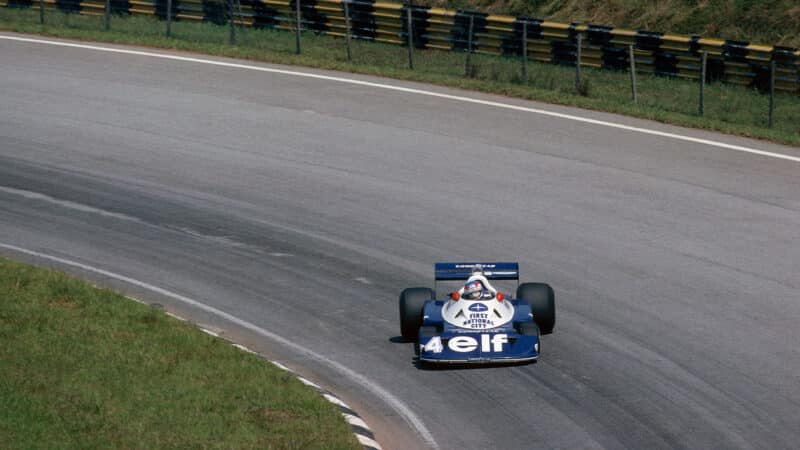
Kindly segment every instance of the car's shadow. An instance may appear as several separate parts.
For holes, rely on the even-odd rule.
[[[394,336],[389,338],[390,342],[396,344],[408,344],[414,346],[414,355],[411,362],[418,370],[435,371],[471,370],[477,369],[523,366],[537,363],[536,361],[528,362],[504,362],[482,363],[478,364],[474,363],[448,363],[434,364],[420,361],[419,356],[419,352],[417,344],[412,341],[407,341],[401,336]]]
[[[478,363],[439,363],[439,364],[420,361],[418,356],[415,356],[412,360],[412,364],[414,364],[417,369],[428,371],[454,371],[471,370],[493,368],[513,367],[530,365],[536,363],[536,361],[526,362],[500,362]]]

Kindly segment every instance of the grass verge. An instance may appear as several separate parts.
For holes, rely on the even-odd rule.
[[[98,289],[55,271],[41,269],[0,258],[0,431],[0,448],[287,448],[352,449],[361,448],[336,408],[294,377],[251,354],[247,354],[153,308],[129,300],[111,291]]]
[[[529,62],[527,83],[521,80],[519,58],[473,55],[473,67],[468,76],[464,76],[464,53],[428,50],[415,50],[415,70],[408,70],[406,49],[398,46],[362,41],[353,41],[353,62],[347,62],[344,39],[306,33],[302,37],[302,55],[295,55],[294,34],[285,31],[265,29],[239,29],[235,45],[228,42],[229,28],[207,23],[173,22],[171,39],[164,36],[165,24],[152,17],[113,17],[110,31],[103,31],[102,17],[70,15],[48,10],[45,26],[39,24],[38,10],[0,8],[0,29],[58,37],[181,50],[268,62],[322,68],[423,82],[601,111],[612,112],[679,125],[768,140],[791,145],[800,145],[800,96],[781,93],[776,95],[773,129],[767,127],[769,98],[753,89],[719,83],[707,84],[705,95],[705,116],[697,115],[699,84],[691,81],[638,74],[638,104],[632,104],[628,72],[583,69],[584,89],[577,95],[574,86],[574,69],[567,67]]]

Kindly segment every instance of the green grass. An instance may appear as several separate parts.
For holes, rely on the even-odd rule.
[[[129,300],[110,291],[98,289],[54,271],[36,268],[0,258],[0,449],[67,448],[200,448],[353,449],[360,448],[337,409],[288,373],[251,354],[247,354],[157,310]]]
[[[603,111],[619,113],[674,124],[775,141],[800,146],[800,96],[782,93],[776,94],[775,121],[773,129],[767,128],[768,97],[752,89],[720,83],[707,84],[704,118],[697,115],[699,83],[673,78],[638,75],[639,105],[633,104],[630,98],[629,74],[624,71],[583,69],[583,75],[587,88],[582,96],[574,92],[574,68],[530,62],[528,66],[529,79],[526,84],[520,80],[520,59],[485,55],[473,55],[474,70],[469,78],[464,76],[464,53],[415,49],[415,70],[408,70],[406,48],[392,45],[360,41],[353,41],[353,62],[347,62],[344,39],[310,33],[303,33],[301,55],[294,55],[294,33],[276,30],[256,29],[238,30],[236,45],[228,44],[229,28],[206,23],[178,22],[173,23],[173,38],[164,37],[165,23],[150,17],[113,17],[110,32],[102,31],[102,18],[48,12],[46,26],[38,25],[38,11],[0,8],[0,29],[60,37],[173,49],[277,63],[314,67],[397,78]]]

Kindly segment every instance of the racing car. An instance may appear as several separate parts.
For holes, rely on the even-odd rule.
[[[400,293],[399,306],[401,335],[406,341],[418,343],[419,360],[421,364],[438,363],[523,363],[537,360],[541,350],[540,335],[552,334],[555,323],[555,301],[553,289],[546,283],[519,283],[519,265],[515,262],[441,262],[434,265],[434,288],[422,287],[407,288]],[[465,283],[460,288],[449,293],[447,299],[436,299],[438,284],[444,281]],[[516,298],[509,298],[490,283],[499,280],[516,281]]]

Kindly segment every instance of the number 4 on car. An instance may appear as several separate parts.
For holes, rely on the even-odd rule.
[[[400,296],[399,305],[401,334],[405,340],[418,343],[420,363],[520,363],[537,361],[541,350],[540,336],[552,333],[555,323],[555,302],[553,289],[546,283],[519,283],[518,262],[475,262],[455,263],[435,263],[434,288],[418,287],[404,289]],[[516,297],[508,297],[493,285],[504,281],[516,282]],[[435,298],[441,282],[458,283],[459,288],[450,292],[444,300]]]

